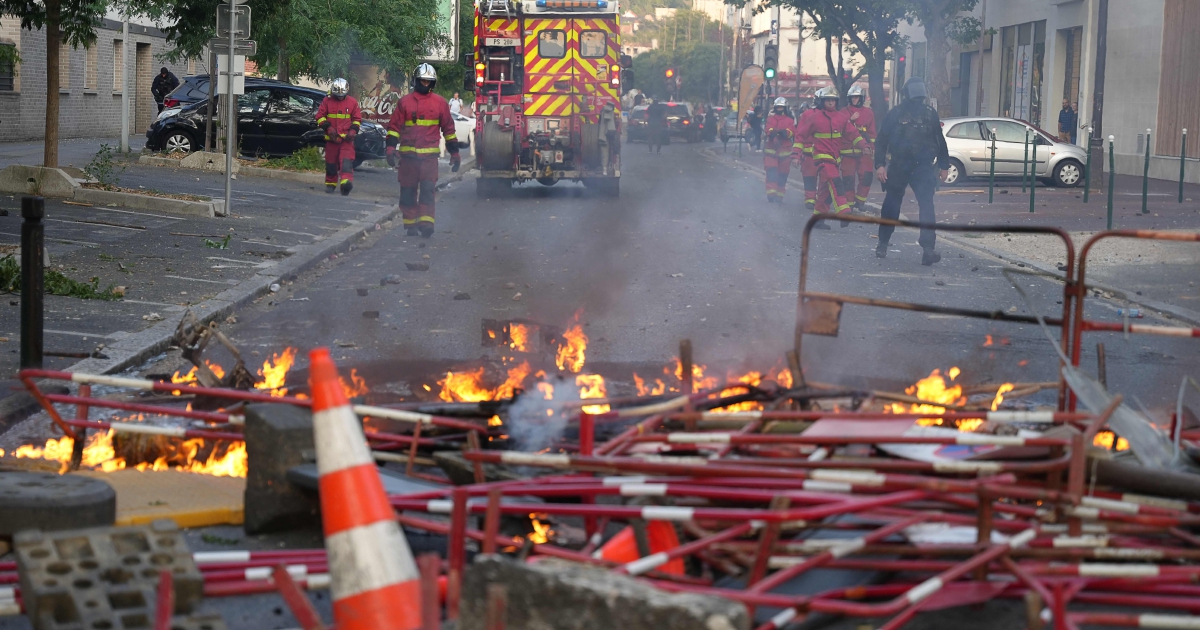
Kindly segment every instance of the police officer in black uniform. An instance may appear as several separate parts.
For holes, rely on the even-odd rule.
[[[936,223],[933,198],[937,178],[944,182],[949,164],[948,150],[937,112],[926,101],[927,91],[923,79],[914,76],[905,83],[902,91],[905,101],[885,116],[877,137],[875,148],[875,160],[876,174],[886,193],[882,206],[881,218],[898,220],[906,187],[911,186],[918,203],[920,222],[930,224]],[[923,248],[922,265],[930,266],[942,258],[935,250],[935,231],[930,228],[921,228],[918,242]],[[895,227],[880,224],[876,252],[878,258],[886,258],[888,245]],[[886,163],[890,153],[891,164]]]

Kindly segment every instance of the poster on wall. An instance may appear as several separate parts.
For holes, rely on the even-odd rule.
[[[437,8],[437,32],[444,40],[445,44],[434,48],[423,58],[424,61],[433,62],[457,62],[459,58],[459,0],[436,0]]]
[[[390,119],[401,96],[408,91],[399,75],[394,79],[401,84],[392,84],[393,77],[389,77],[387,73],[372,65],[351,66],[351,71],[354,89],[357,92],[364,119],[386,124]]]

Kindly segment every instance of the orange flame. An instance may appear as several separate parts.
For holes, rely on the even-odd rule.
[[[994,411],[998,410],[999,406],[1003,402],[1004,398],[1003,394],[1011,391],[1016,387],[1011,383],[1004,383],[999,387],[991,404],[991,410]]]
[[[929,376],[919,380],[916,384],[905,389],[905,393],[928,403],[953,404],[961,405],[966,402],[966,398],[962,394],[962,387],[956,384],[948,386],[948,380],[935,368]],[[914,403],[907,408],[902,404],[898,403],[892,403],[891,408],[894,413],[922,413],[934,415],[945,414],[946,408],[936,404]],[[942,418],[919,418],[917,423],[924,426],[938,425],[942,424]],[[952,367],[946,374],[952,382],[961,372],[958,367]]]
[[[485,368],[481,366],[473,370],[462,372],[447,372],[446,377],[436,382],[440,386],[439,399],[449,402],[480,402],[512,397],[522,386],[532,370],[528,362],[524,362],[508,370],[506,382],[496,388],[489,388],[485,381]]]
[[[550,524],[542,522],[542,519],[546,519],[546,515],[532,513],[529,515],[533,529],[535,530],[528,535],[528,539],[535,544],[546,544],[554,534]]]
[[[572,324],[563,334],[564,343],[557,349],[556,364],[559,369],[577,373],[581,372],[585,363],[588,338],[579,323],[579,319],[582,313],[582,308],[575,313]]]
[[[1094,436],[1093,445],[1108,450],[1113,450],[1115,441],[1115,451],[1124,451],[1129,449],[1129,442],[1124,438],[1119,438],[1111,431],[1101,431]]]
[[[256,390],[269,390],[272,397],[282,397],[287,395],[288,389],[284,386],[287,374],[293,365],[297,352],[296,348],[288,347],[281,353],[275,354],[269,359],[265,360],[258,374],[264,379],[255,385]]]
[[[154,463],[142,462],[133,467],[140,471],[174,470],[215,476],[246,477],[248,467],[244,442],[232,443],[219,457],[214,449],[205,461],[199,461],[196,456],[205,445],[205,440],[200,437],[184,440],[174,456],[159,456]],[[115,434],[111,429],[103,434],[92,434],[84,448],[80,467],[109,472],[126,469],[128,465],[124,458],[116,456],[113,440]],[[73,440],[67,436],[60,439],[49,439],[43,447],[24,445],[15,450],[13,455],[19,458],[42,459],[61,462],[60,473],[65,473],[69,466],[73,448]]]
[[[539,382],[536,386],[538,391],[542,393],[545,400],[553,400],[554,392],[554,387],[551,383],[543,382]]]
[[[510,348],[520,352],[530,352],[531,350],[529,337],[530,333],[529,326],[524,324],[510,323],[509,326]]]
[[[716,377],[705,377],[705,371],[708,366],[701,364],[693,363],[691,371],[692,373],[693,391],[697,391],[705,389],[710,389],[716,386],[718,382]],[[680,360],[676,357],[675,362],[674,374],[677,379],[682,382],[683,378],[683,368]]]
[[[592,374],[581,374],[576,377],[576,385],[580,387],[580,399],[607,398],[606,386],[604,378],[600,375]],[[610,406],[606,404],[599,405],[589,405],[582,408],[583,413],[595,414],[604,413],[610,410]]]
[[[637,391],[637,396],[655,396],[663,394],[666,390],[666,384],[660,379],[656,379],[655,384],[651,387],[646,387],[646,381],[634,372],[633,377]]]
[[[339,376],[339,381],[347,399],[368,394],[370,392],[364,379],[358,374],[356,369],[351,369],[349,382],[344,378]]]
[[[777,384],[786,389],[791,389],[793,386],[793,379],[790,370],[787,368],[783,368],[778,373],[776,377]]]

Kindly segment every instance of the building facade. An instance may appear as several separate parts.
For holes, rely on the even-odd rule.
[[[129,62],[130,118],[131,135],[143,134],[157,116],[157,108],[150,91],[152,82],[161,67],[166,66],[180,79],[187,74],[208,73],[201,60],[190,60],[180,63],[169,63],[161,57],[170,50],[163,32],[151,25],[130,23],[128,43],[123,40],[121,22],[104,18],[97,30],[96,40],[91,46],[78,48],[63,46],[60,51],[60,138],[93,137],[111,137],[121,134],[122,62]],[[0,20],[0,46],[11,46],[20,56],[20,63],[0,68],[0,134],[6,141],[39,140],[44,137],[46,97],[46,39],[44,31],[21,30],[19,18],[4,15]]]
[[[986,35],[979,42],[954,46],[946,60],[951,86],[950,112],[954,115],[1006,116],[1026,120],[1056,135],[1063,99],[1071,103],[1078,116],[1075,144],[1086,145],[1092,115],[1100,15],[1100,0],[981,0],[972,14],[983,22]],[[1200,90],[1200,41],[1193,35],[1200,26],[1200,4],[1191,0],[1108,0],[1103,115],[1103,136],[1112,135],[1118,173],[1141,175],[1148,141],[1151,154],[1151,177],[1177,179],[1182,129],[1192,130],[1187,153],[1200,156],[1200,145],[1194,141],[1200,128],[1200,107],[1195,96]],[[930,66],[922,26],[902,24],[901,33],[909,38],[908,48],[897,53],[892,69],[899,77],[924,76]],[[1185,180],[1200,184],[1200,162],[1187,160]]]

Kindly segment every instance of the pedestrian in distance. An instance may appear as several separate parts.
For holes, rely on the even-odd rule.
[[[667,131],[667,107],[663,104],[657,101],[649,105],[646,111],[647,117],[647,137],[648,149],[650,153],[661,153],[662,144],[668,144]]]
[[[1058,119],[1058,136],[1060,141],[1074,143],[1077,126],[1077,122],[1078,116],[1068,100],[1064,98],[1062,104]]]
[[[763,120],[756,108],[752,108],[747,114],[746,120],[749,126],[749,143],[752,150],[757,151],[760,149],[763,129]]]
[[[794,121],[787,109],[787,103],[785,97],[779,97],[774,100],[773,111],[766,121],[765,132],[764,157],[763,157],[766,180],[767,199],[769,203],[782,203],[790,170],[795,139],[795,126]]]
[[[460,114],[463,106],[463,102],[458,92],[454,92],[452,98],[448,101],[449,109],[452,114]]]
[[[866,142],[860,148],[848,147],[843,148],[841,171],[844,179],[843,189],[848,200],[852,192],[854,193],[854,208],[861,213],[870,191],[874,171],[873,150],[877,132],[873,110],[866,108],[864,91],[861,85],[854,85],[848,91],[846,112],[850,115],[850,119]]]
[[[440,136],[444,136],[452,172],[458,172],[461,160],[453,119],[446,99],[432,91],[437,81],[436,71],[429,63],[421,63],[413,74],[412,91],[400,99],[387,126],[387,161],[389,166],[398,167],[398,178],[401,190],[399,202],[407,235],[429,237],[434,233],[435,215],[435,197],[440,149]]]
[[[338,78],[333,81],[328,95],[324,98],[315,115],[317,124],[323,129],[325,141],[325,177],[326,193],[333,194],[340,184],[342,196],[348,195],[353,187],[353,179],[355,155],[355,138],[361,125],[362,113],[356,98],[348,95],[348,81],[343,78]]]
[[[813,158],[817,171],[817,196],[814,213],[829,212],[831,202],[837,214],[848,214],[850,210],[847,191],[843,190],[840,163],[843,147],[861,148],[865,142],[846,111],[837,109],[839,94],[835,88],[829,86],[817,94],[817,112],[803,121],[795,133],[804,145],[813,147]],[[823,222],[818,222],[816,229],[831,229]],[[850,222],[842,220],[842,227],[848,226]]]
[[[160,68],[160,73],[156,75],[152,83],[151,89],[152,95],[157,105],[159,114],[164,110],[164,103],[166,96],[179,87],[180,83],[177,77],[165,66]]]
[[[937,112],[926,102],[927,91],[924,81],[919,77],[913,77],[906,82],[902,90],[904,101],[885,116],[875,146],[876,175],[886,192],[880,215],[883,219],[898,220],[906,188],[911,186],[918,203],[920,223],[932,225],[936,222],[933,198],[938,179],[945,181],[949,165],[948,150]],[[921,227],[918,243],[923,247],[922,264],[927,266],[938,262],[942,258],[935,250],[936,237],[933,227]],[[877,258],[886,258],[889,241],[895,226],[879,225],[877,252]]]

